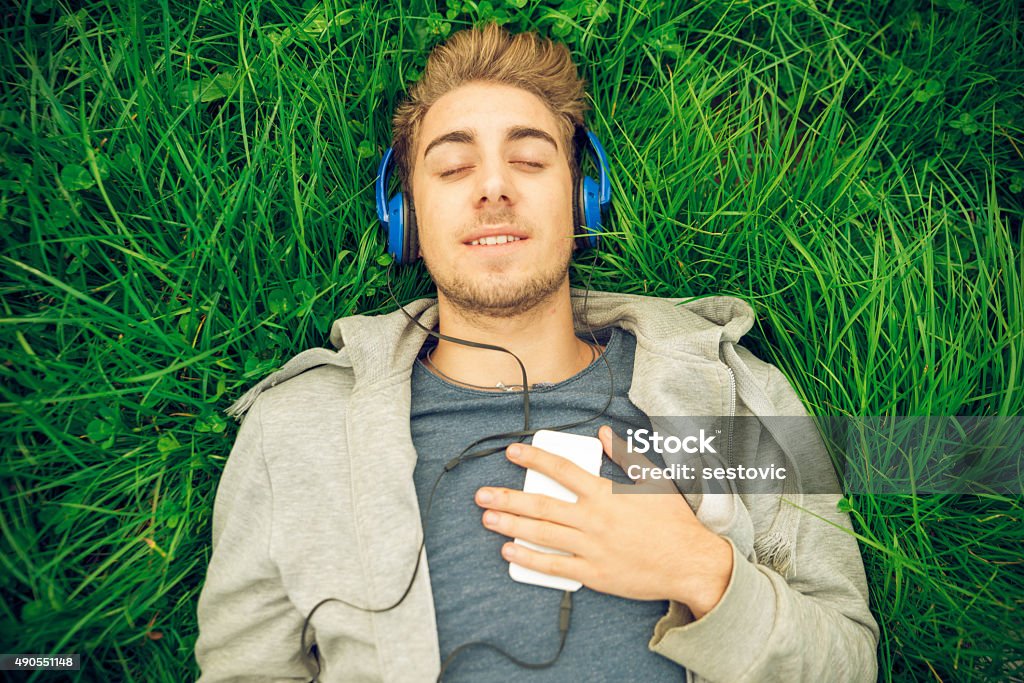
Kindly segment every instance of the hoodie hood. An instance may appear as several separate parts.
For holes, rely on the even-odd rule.
[[[641,343],[656,347],[672,341],[668,352],[684,357],[696,355],[707,360],[719,360],[722,342],[735,343],[753,326],[754,312],[748,303],[734,297],[714,296],[695,299],[673,299],[573,289],[571,293],[577,334],[617,324],[635,335]],[[224,412],[239,420],[260,393],[312,368],[327,365],[353,369],[357,385],[368,386],[409,373],[413,361],[428,336],[427,331],[438,325],[438,307],[435,299],[418,299],[391,313],[373,316],[357,315],[340,318],[331,325],[330,340],[336,351],[324,348],[315,348],[301,352],[251,388]],[[678,343],[681,329],[686,335],[686,344]]]
[[[680,329],[687,333],[686,352],[711,360],[719,358],[719,348],[722,341],[737,342],[753,326],[754,314],[749,304],[733,297],[717,296],[698,299],[667,299],[635,295],[573,289],[571,294],[577,334],[617,324],[653,345],[673,339],[678,347]],[[409,346],[415,347],[417,354],[428,333],[415,324],[414,320],[427,329],[434,329],[438,323],[438,307],[435,299],[419,299],[403,307],[408,315],[399,310],[380,316],[351,316],[334,321],[330,335],[331,344],[338,350],[350,349],[352,364],[359,379],[372,382],[383,379],[396,371],[406,371]],[[381,345],[381,340],[400,339],[398,345]]]

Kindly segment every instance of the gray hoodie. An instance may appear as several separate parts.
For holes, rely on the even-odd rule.
[[[323,598],[341,598],[323,605],[311,620],[307,643],[316,641],[321,660],[319,681],[433,681],[438,675],[440,659],[427,560],[424,556],[410,592],[394,610],[370,612],[397,602],[409,584],[423,532],[412,472],[417,458],[409,430],[411,368],[427,334],[398,311],[383,316],[352,316],[335,321],[330,335],[336,351],[320,348],[303,351],[251,389],[227,411],[243,421],[217,490],[213,522],[213,552],[198,607],[200,633],[195,647],[202,682],[309,680],[317,670],[313,658],[299,649],[305,615]],[[755,320],[749,304],[729,296],[683,301],[590,291],[585,312],[581,292],[572,292],[579,331],[616,325],[631,332],[637,340],[630,400],[649,416],[724,416],[758,416],[757,430],[735,428],[728,437],[733,449],[756,449],[757,461],[799,463],[799,474],[788,478],[781,496],[743,493],[687,496],[700,521],[730,541],[734,555],[730,585],[717,606],[696,622],[685,605],[673,602],[655,627],[648,647],[686,667],[688,681],[875,681],[878,628],[870,612],[863,565],[847,514],[837,510],[838,484],[818,432],[771,420],[773,416],[806,416],[806,410],[781,372],[737,344]],[[418,300],[404,308],[428,329],[437,325],[438,309],[434,300]]]

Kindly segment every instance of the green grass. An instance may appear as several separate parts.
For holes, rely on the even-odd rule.
[[[194,3],[77,3],[17,1],[0,12],[0,215],[2,219],[0,339],[5,351],[0,376],[0,651],[30,653],[80,652],[87,658],[79,680],[176,681],[193,677],[196,600],[208,558],[212,496],[237,426],[220,413],[240,392],[302,348],[326,345],[330,321],[345,314],[387,311],[385,250],[374,212],[372,184],[395,104],[433,46],[450,32],[489,17],[558,37],[572,47],[594,94],[591,124],[612,158],[615,205],[606,249],[575,267],[574,278],[602,289],[673,296],[731,293],[754,304],[759,321],[744,343],[786,373],[813,413],[825,415],[1024,415],[1024,302],[1021,231],[1024,183],[1024,35],[1017,3],[948,0],[931,3],[703,2],[609,4],[592,0],[485,2],[393,5],[204,0]],[[882,627],[879,680],[1005,680],[1024,676],[1024,512],[1021,496],[861,496],[848,497],[869,577],[872,607]],[[421,265],[398,273],[394,290],[403,301],[432,291]]]

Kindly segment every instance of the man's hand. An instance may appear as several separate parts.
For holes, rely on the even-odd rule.
[[[665,493],[665,483],[675,492],[672,482],[644,482],[634,485],[651,493],[612,493],[612,481],[591,475],[565,459],[525,444],[512,444],[505,453],[512,462],[547,475],[578,495],[575,505],[541,495],[508,489],[484,487],[477,491],[476,502],[484,508],[483,525],[493,531],[571,553],[567,556],[538,552],[510,542],[501,548],[504,558],[540,572],[577,580],[592,589],[622,597],[643,600],[672,599],[687,605],[697,619],[715,606],[726,590],[732,570],[732,552],[729,543],[700,523],[680,493]],[[655,467],[640,454],[627,454],[625,445],[606,424],[598,432],[606,454],[625,471],[631,463]]]

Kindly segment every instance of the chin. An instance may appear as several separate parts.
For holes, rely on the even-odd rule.
[[[567,268],[518,277],[493,273],[477,278],[468,278],[460,274],[450,278],[434,279],[440,295],[454,307],[466,313],[496,318],[509,318],[519,316],[550,301],[567,283],[568,273]]]

